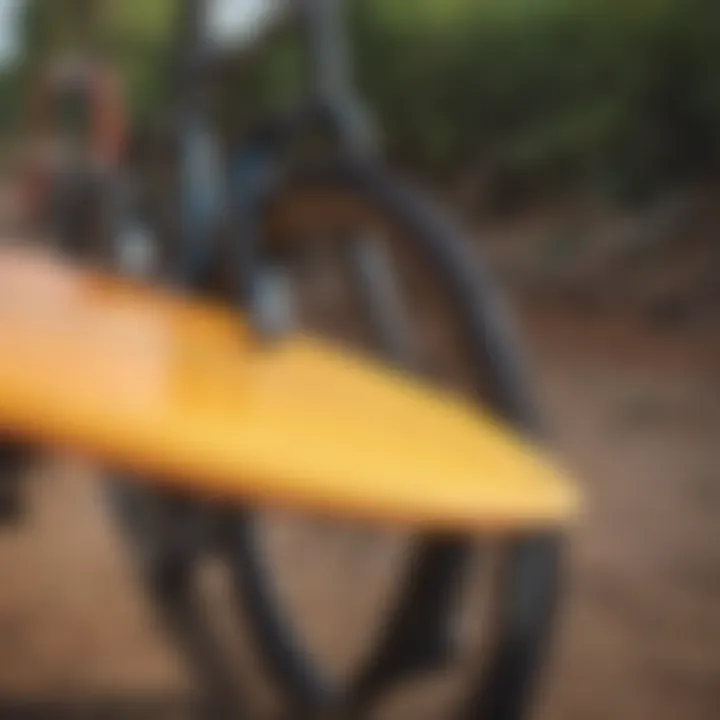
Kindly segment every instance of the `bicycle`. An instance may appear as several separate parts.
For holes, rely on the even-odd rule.
[[[425,276],[435,280],[465,326],[463,336],[483,400],[496,412],[532,438],[542,435],[507,312],[486,268],[480,266],[460,233],[426,198],[396,181],[378,159],[364,109],[353,90],[340,4],[332,0],[304,0],[296,5],[310,40],[313,85],[308,102],[291,114],[260,124],[238,156],[234,177],[217,184],[222,173],[203,88],[204,71],[209,65],[208,39],[196,31],[208,8],[206,2],[192,0],[185,5],[183,97],[178,111],[178,190],[180,221],[161,246],[165,252],[160,267],[169,282],[188,290],[205,292],[244,308],[256,332],[270,342],[292,329],[283,264],[297,256],[297,236],[310,237],[317,223],[342,235],[355,267],[355,279],[385,355],[401,366],[416,363],[391,271],[390,255],[352,229],[361,219],[386,230],[406,258],[425,258]],[[452,622],[461,584],[465,581],[474,544],[463,536],[421,535],[414,539],[414,558],[373,653],[348,684],[333,682],[315,662],[286,615],[255,531],[257,514],[200,506],[181,495],[128,490],[132,485],[112,483],[116,510],[138,551],[150,586],[168,621],[219,695],[230,694],[228,672],[208,649],[207,629],[195,604],[193,572],[209,548],[219,549],[231,572],[239,610],[263,665],[281,690],[291,717],[308,716],[339,709],[360,716],[390,687],[447,663],[453,653]],[[460,717],[520,718],[527,711],[533,678],[542,657],[555,607],[561,544],[560,534],[552,532],[507,541],[505,569],[500,584],[500,624],[483,676],[472,680]],[[295,140],[318,122],[333,130],[341,150],[332,162],[299,170],[285,159]],[[225,197],[204,192],[217,185]]]

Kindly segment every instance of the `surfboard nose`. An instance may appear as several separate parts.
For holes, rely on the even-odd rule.
[[[80,271],[15,250],[0,252],[0,431],[24,440],[61,444],[197,493],[371,522],[400,524],[436,531],[483,533],[532,530],[566,524],[579,509],[575,486],[552,457],[477,406],[374,361],[309,336],[298,335],[267,345],[253,342],[240,315],[193,300]]]

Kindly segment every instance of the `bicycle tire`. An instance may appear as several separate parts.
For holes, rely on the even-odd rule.
[[[282,688],[296,714],[312,712],[352,700],[355,705],[366,705],[390,684],[446,660],[451,650],[446,623],[474,543],[466,540],[419,537],[413,572],[409,575],[379,650],[349,689],[334,687],[313,664],[311,655],[295,635],[267,573],[252,531],[253,513],[244,513],[232,524],[230,554],[240,606],[265,667]],[[530,391],[517,339],[499,290],[462,235],[424,195],[398,182],[380,166],[344,162],[288,179],[266,205],[265,218],[279,215],[285,198],[315,190],[326,195],[340,192],[377,208],[413,241],[416,251],[428,255],[443,280],[465,325],[475,363],[483,367],[485,398],[493,410],[527,434],[539,438],[543,429]],[[554,536],[518,540],[511,549],[511,561],[505,582],[505,620],[495,656],[483,681],[477,681],[482,690],[469,698],[467,717],[477,717],[481,707],[499,708],[496,718],[518,718],[522,714],[550,626],[556,598],[560,539]]]

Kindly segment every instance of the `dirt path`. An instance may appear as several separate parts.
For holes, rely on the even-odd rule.
[[[668,338],[614,325],[564,318],[534,317],[528,324],[540,392],[559,443],[588,491],[589,513],[574,534],[566,596],[558,639],[538,707],[540,720],[715,720],[720,710],[720,365],[713,363],[714,344],[705,339]],[[71,695],[89,692],[182,688],[188,679],[164,642],[140,593],[136,591],[131,570],[107,521],[96,488],[87,476],[69,466],[57,477],[40,479],[33,485],[32,512],[22,528],[0,533],[0,696]]]
[[[562,446],[584,480],[590,505],[587,517],[573,538],[571,568],[560,637],[540,716],[548,720],[609,718],[710,720],[720,713],[720,430],[720,376],[716,344],[706,337],[676,337],[670,340],[657,333],[641,334],[619,324],[580,328],[556,318],[553,323],[539,323],[535,329],[542,393]]]

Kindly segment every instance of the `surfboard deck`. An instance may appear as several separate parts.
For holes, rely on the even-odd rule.
[[[547,453],[471,403],[369,359],[310,336],[299,335],[265,344],[254,338],[240,313],[184,296],[79,269],[34,251],[18,248],[0,249],[0,435],[22,440],[67,447],[154,481],[206,497],[285,508],[362,521],[400,524],[429,530],[474,533],[534,530],[562,525],[573,518],[579,505],[575,486]]]

